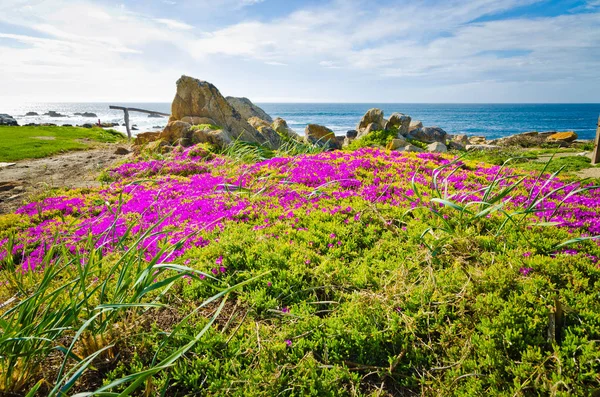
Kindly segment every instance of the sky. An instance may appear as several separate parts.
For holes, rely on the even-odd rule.
[[[256,102],[486,103],[491,102],[600,103],[600,0],[305,0],[0,0],[0,103],[31,102],[170,102],[175,94],[175,82],[183,74],[211,82],[225,95],[246,96]]]

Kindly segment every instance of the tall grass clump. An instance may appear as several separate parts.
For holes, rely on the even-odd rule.
[[[14,296],[0,307],[0,393],[20,395],[28,390],[33,397],[36,392],[51,396],[67,396],[78,387],[82,390],[102,386],[87,375],[91,372],[101,373],[117,363],[124,354],[123,350],[131,349],[130,339],[135,340],[142,326],[169,308],[169,291],[183,281],[190,280],[210,284],[213,295],[200,302],[194,310],[178,322],[174,323],[172,332],[163,333],[164,340],[173,339],[191,317],[207,306],[217,304],[207,322],[196,335],[178,346],[155,352],[156,359],[148,367],[103,386],[96,391],[80,394],[88,396],[121,390],[120,395],[129,395],[139,388],[148,386],[151,377],[169,368],[199,341],[221,312],[230,293],[253,279],[231,286],[227,285],[213,275],[179,264],[165,262],[191,235],[186,236],[174,243],[168,244],[148,260],[146,249],[141,243],[148,238],[162,239],[165,233],[154,231],[164,219],[138,235],[132,234],[131,227],[115,242],[120,249],[107,254],[103,242],[105,236],[97,237],[90,235],[83,249],[74,251],[64,243],[48,247],[37,271],[24,271],[20,269],[12,237],[7,243],[5,256],[1,263],[4,289],[11,290]],[[108,229],[106,235],[111,236],[112,230]]]

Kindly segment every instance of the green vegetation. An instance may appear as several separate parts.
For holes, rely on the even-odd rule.
[[[5,126],[0,126],[0,161],[9,162],[32,158],[41,158],[60,153],[75,150],[83,150],[92,147],[94,143],[111,142],[116,142],[123,138],[122,134],[113,130],[105,130],[97,127],[89,129],[74,127],[50,126],[23,126],[19,127]]]
[[[215,125],[209,124],[199,124],[195,125],[192,125],[191,130],[200,130],[200,131],[208,129],[211,130],[218,130],[222,128],[220,127]]]
[[[167,396],[187,395],[290,396],[385,396],[408,395],[488,396],[593,395],[600,390],[600,260],[600,245],[593,239],[600,231],[600,193],[595,187],[566,181],[554,175],[487,166],[478,160],[428,153],[400,153],[368,148],[285,157],[262,147],[238,143],[219,155],[205,144],[123,164],[107,171],[116,183],[106,190],[72,191],[25,206],[18,214],[0,216],[0,302],[9,302],[0,308],[0,393],[40,395]]]
[[[388,131],[382,130],[373,131],[366,135],[351,142],[349,146],[348,145],[348,150],[355,150],[360,148],[369,147],[375,146],[386,147],[388,143],[392,141],[397,135],[397,129],[393,129]]]

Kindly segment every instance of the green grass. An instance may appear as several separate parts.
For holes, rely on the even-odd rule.
[[[23,126],[19,127],[5,126],[0,128],[0,162],[10,162],[33,158],[41,158],[68,151],[89,149],[94,143],[116,142],[123,139],[123,135],[117,131],[98,128],[89,129],[74,127],[48,126]]]

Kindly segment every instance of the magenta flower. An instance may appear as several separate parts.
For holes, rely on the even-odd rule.
[[[268,281],[270,282],[267,282],[267,286],[270,287],[272,286],[272,282]]]
[[[523,257],[529,257],[533,254],[532,253],[528,251],[529,252],[525,252],[523,255]]]
[[[522,275],[525,276],[529,275],[533,270],[533,268],[527,267],[521,267],[519,270]]]
[[[225,273],[227,269],[225,268],[227,267],[221,266],[220,265],[219,270],[221,273]]]
[[[333,233],[328,236],[332,239],[336,238],[336,234],[334,233]]]
[[[211,271],[214,275],[217,275],[218,274],[218,270],[216,268],[212,268]]]
[[[288,340],[285,340],[285,342],[288,347],[292,347],[292,341],[290,339],[286,339]]]
[[[222,255],[220,256],[215,260],[215,264],[218,265],[222,265],[223,261],[223,257]]]
[[[283,307],[281,310],[282,313],[289,313],[290,311],[291,310],[287,307]]]

